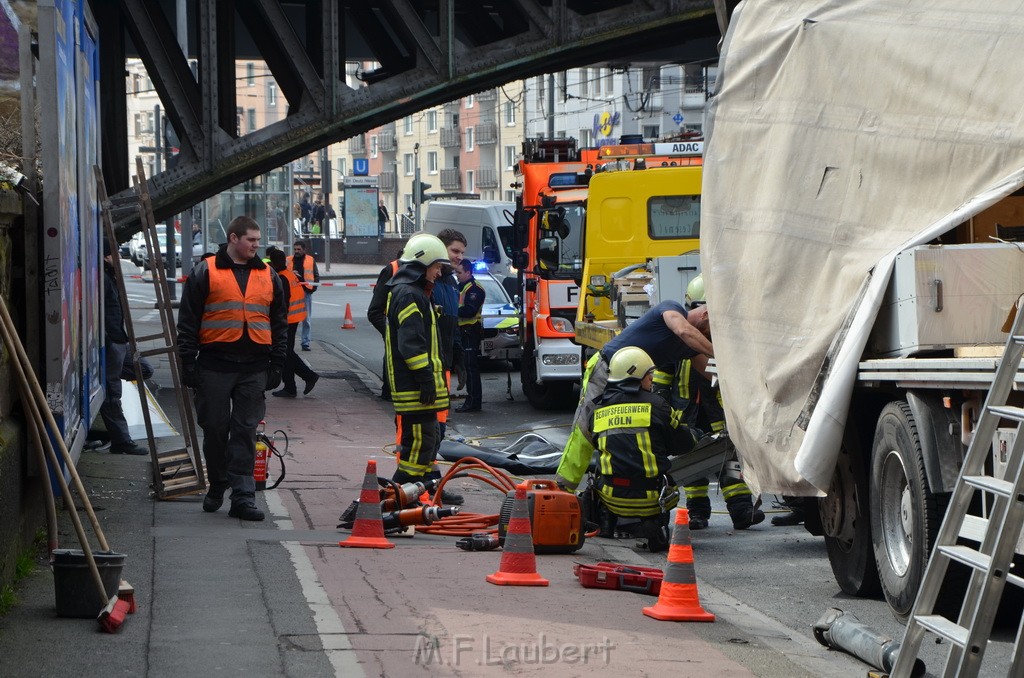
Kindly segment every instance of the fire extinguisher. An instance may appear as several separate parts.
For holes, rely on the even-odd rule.
[[[257,429],[255,445],[255,457],[254,472],[255,490],[267,490],[268,471],[271,455],[276,456],[280,463],[280,474],[274,481],[269,489],[274,489],[283,481],[285,474],[284,456],[275,446],[274,441],[265,432],[265,421],[261,421]],[[287,435],[281,430],[276,430],[273,435],[281,434],[285,442],[285,453],[288,448]]]

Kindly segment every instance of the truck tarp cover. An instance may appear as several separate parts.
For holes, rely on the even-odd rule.
[[[838,457],[858,363],[886,287],[897,251],[928,242],[1024,184],[1024,16],[1019,2],[890,1],[884,0],[787,1],[749,0],[738,7],[723,46],[717,95],[709,102],[702,210],[701,247],[715,348],[730,433],[741,454],[748,481],[760,491],[810,496],[826,492]]]

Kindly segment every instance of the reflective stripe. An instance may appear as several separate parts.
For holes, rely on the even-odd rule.
[[[749,496],[753,494],[746,483],[741,481],[741,482],[732,485],[724,486],[719,486],[723,496],[726,500],[733,498],[743,496]]]
[[[637,434],[637,444],[643,463],[646,478],[654,478],[659,476],[657,460],[652,448],[652,444],[649,431],[645,431],[642,433]]]
[[[399,312],[397,317],[399,324],[403,324],[410,317],[415,314],[419,314],[422,315],[419,308],[414,303],[410,304]]]
[[[225,301],[227,302],[211,303],[207,303],[205,306],[205,310],[219,311],[220,310],[234,310],[243,309],[245,305],[244,302],[238,301]]]
[[[709,488],[708,484],[700,485],[688,486],[684,487],[687,500],[707,497]]]
[[[429,358],[427,353],[422,353],[406,359],[405,361],[410,370],[419,370],[425,368],[429,365]]]
[[[482,324],[481,315],[482,308],[478,308],[474,317],[458,317],[458,326],[463,327]],[[468,291],[474,286],[479,287],[475,280],[472,279],[463,284],[459,294],[458,304],[461,309],[465,304],[465,297]]]

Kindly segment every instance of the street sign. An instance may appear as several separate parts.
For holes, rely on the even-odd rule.
[[[353,158],[352,164],[353,174],[359,176],[365,176],[369,174],[369,163],[367,158]]]
[[[672,118],[672,119],[677,125],[677,126],[682,124],[684,120],[684,116],[680,113],[677,112]]]

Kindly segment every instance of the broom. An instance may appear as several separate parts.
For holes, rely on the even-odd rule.
[[[69,513],[101,600],[107,600],[106,605],[97,617],[102,630],[111,633],[119,629],[132,606],[127,600],[121,601],[116,594],[109,599],[69,488],[63,474],[43,418],[45,412],[46,421],[61,451],[66,465],[92,524],[93,529],[103,551],[110,552],[109,547],[78,474],[73,459],[68,451],[30,364],[28,357],[18,335],[4,299],[0,295],[0,333],[4,342],[16,355],[16,359],[12,360],[22,396],[23,404],[28,411],[33,428],[33,440],[37,443],[41,442],[66,500],[71,507]],[[29,394],[34,397],[24,397]]]

